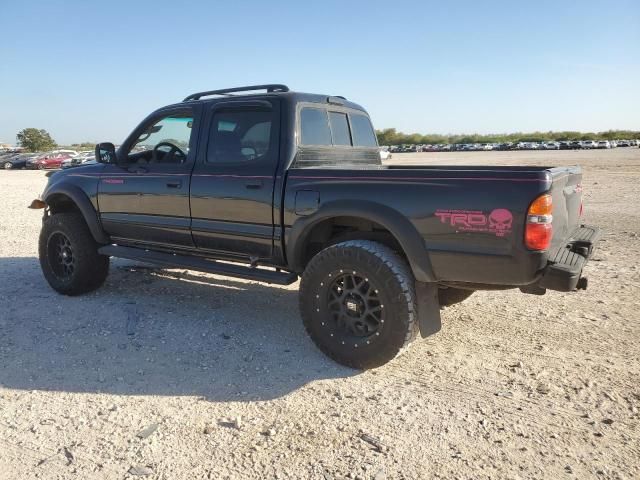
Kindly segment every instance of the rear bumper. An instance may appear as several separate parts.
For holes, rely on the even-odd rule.
[[[541,277],[537,283],[538,288],[567,292],[587,288],[587,278],[582,276],[583,269],[592,254],[596,244],[601,235],[601,230],[594,226],[582,225],[571,236],[564,247],[559,250],[553,257],[549,259]]]

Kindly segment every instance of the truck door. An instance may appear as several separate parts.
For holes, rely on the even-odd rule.
[[[122,146],[118,164],[106,164],[101,176],[98,191],[98,198],[101,222],[106,232],[119,243],[139,243],[175,246],[194,247],[190,229],[189,189],[190,175],[195,159],[196,134],[199,120],[199,109],[187,105],[160,110],[143,122]]]
[[[215,104],[206,114],[205,127],[200,138],[199,155],[192,175],[191,192],[192,237],[198,248],[245,259],[268,259],[272,257],[274,228],[273,215],[273,203],[275,174],[279,156],[280,105],[277,99],[263,100],[230,100]]]

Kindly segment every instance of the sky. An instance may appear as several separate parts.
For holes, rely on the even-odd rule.
[[[367,108],[377,129],[393,127],[406,133],[497,133],[518,131],[640,129],[640,6],[637,0],[516,2],[510,1],[331,1],[159,1],[62,1],[0,0],[0,142],[14,143],[16,132],[27,127],[45,128],[59,144],[105,141],[120,143],[143,118],[158,107],[175,102],[196,91],[263,83],[286,83],[292,90],[344,96]]]

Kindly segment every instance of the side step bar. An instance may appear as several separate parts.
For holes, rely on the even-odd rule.
[[[297,281],[298,275],[290,272],[281,272],[253,267],[215,261],[193,256],[171,254],[137,248],[113,245],[107,245],[99,248],[98,253],[104,255],[150,263],[172,268],[182,268],[209,273],[258,281],[273,284],[288,285]]]

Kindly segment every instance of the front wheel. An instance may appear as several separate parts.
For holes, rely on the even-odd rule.
[[[9,170],[13,168],[13,164],[10,162],[6,162],[4,165],[4,169]]]
[[[299,302],[304,325],[313,342],[328,356],[339,363],[354,368],[365,369],[378,367],[390,361],[415,338],[418,330],[415,285],[415,280],[407,263],[389,247],[372,241],[352,240],[333,245],[321,251],[307,265],[301,281]]]
[[[44,276],[53,289],[60,293],[67,295],[77,295],[95,290],[102,285],[108,274],[110,257],[98,254],[98,246],[90,232],[82,216],[78,213],[60,213],[48,217],[43,224],[39,240],[39,259]]]

